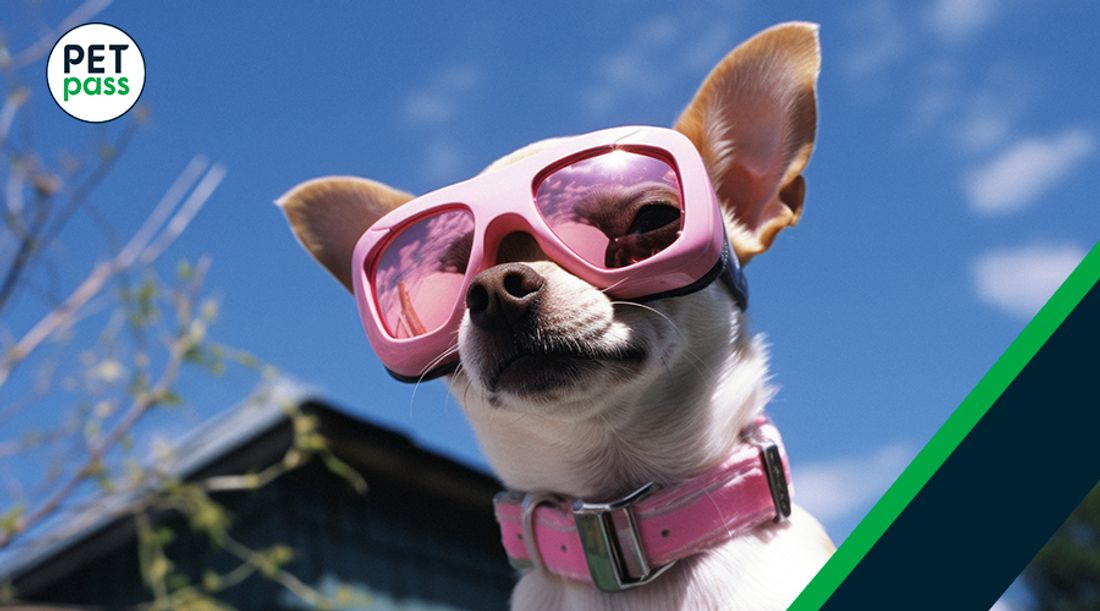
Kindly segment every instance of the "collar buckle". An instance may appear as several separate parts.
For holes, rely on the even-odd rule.
[[[772,499],[776,512],[774,522],[778,523],[783,521],[790,516],[792,509],[790,490],[781,453],[776,442],[767,436],[760,426],[756,426],[745,436],[745,440],[759,450]]]
[[[675,562],[654,568],[650,566],[637,529],[637,523],[633,510],[634,505],[654,491],[656,487],[652,481],[617,500],[606,503],[589,503],[578,500],[574,502],[572,510],[577,530],[593,583],[599,589],[606,592],[616,592],[640,586],[651,582],[670,568]]]

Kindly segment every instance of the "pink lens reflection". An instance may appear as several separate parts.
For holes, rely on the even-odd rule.
[[[570,164],[548,175],[536,188],[536,205],[552,231],[571,249],[590,264],[610,268],[624,267],[652,256],[672,244],[679,235],[682,224],[681,190],[675,170],[667,163],[655,157],[623,150],[615,150]]]
[[[396,339],[415,337],[439,329],[449,320],[461,295],[462,284],[470,255],[473,237],[474,219],[468,211],[452,209],[423,218],[403,228],[386,246],[378,261],[372,280],[373,287],[387,332]]]

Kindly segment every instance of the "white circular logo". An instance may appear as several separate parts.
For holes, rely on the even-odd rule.
[[[102,23],[90,23],[73,28],[61,37],[54,46],[48,58],[46,72],[48,86],[55,101],[67,114],[82,121],[99,123],[113,120],[123,115],[135,105],[142,92],[145,80],[145,65],[143,57],[135,41],[121,29]]]

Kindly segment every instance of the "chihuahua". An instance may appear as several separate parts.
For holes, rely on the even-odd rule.
[[[787,607],[833,552],[833,545],[815,518],[788,502],[785,457],[763,412],[772,396],[764,341],[746,328],[747,297],[739,267],[769,248],[779,231],[799,221],[806,188],[802,174],[813,149],[816,125],[815,90],[820,61],[816,24],[786,23],[767,29],[736,48],[713,69],[673,128],[624,128],[532,143],[494,162],[475,178],[421,199],[360,177],[328,177],[301,183],[278,201],[300,243],[355,295],[371,340],[393,374],[408,381],[442,373],[463,407],[487,458],[508,491],[495,500],[505,548],[514,565],[527,569],[512,595],[514,609],[775,609]]]

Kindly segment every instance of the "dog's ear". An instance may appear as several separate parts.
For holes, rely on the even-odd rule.
[[[376,182],[356,177],[324,177],[301,183],[275,201],[283,210],[295,235],[304,247],[350,291],[352,291],[351,264],[355,244],[368,227],[386,213],[413,198],[411,195]]]
[[[714,68],[675,125],[676,129],[688,136],[700,151],[725,211],[734,248],[743,263],[767,249],[781,229],[796,224],[802,212],[805,184],[801,174],[812,153],[816,126],[815,86],[820,66],[820,56],[817,24],[792,22],[778,25],[761,32],[735,49]]]

